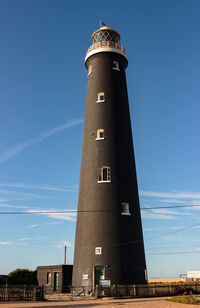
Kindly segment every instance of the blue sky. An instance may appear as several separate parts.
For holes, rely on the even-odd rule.
[[[199,119],[200,109],[200,39],[200,2],[196,0],[189,1],[181,0],[94,1],[32,0],[0,0],[0,7],[0,212],[77,210],[77,202],[87,79],[87,72],[84,65],[84,59],[87,48],[91,45],[91,35],[99,26],[100,19],[121,33],[121,44],[126,48],[129,60],[127,71],[127,79],[141,207],[160,207],[193,204],[200,204],[200,146],[199,139],[200,123]],[[68,245],[67,254],[67,262],[72,264],[76,214],[44,214],[18,215],[0,214],[0,274],[6,274],[16,268],[35,269],[38,265],[61,264],[64,258],[64,245]],[[188,270],[199,269],[200,243],[199,237],[200,219],[200,207],[142,210],[142,219],[144,232],[146,256],[149,277],[175,277]]]

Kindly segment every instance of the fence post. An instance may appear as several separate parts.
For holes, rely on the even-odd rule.
[[[136,296],[136,287],[134,283],[133,288],[133,294],[135,298]]]
[[[26,283],[24,286],[24,300],[26,300]]]
[[[98,295],[99,292],[98,289],[98,285],[96,285],[95,292],[95,298],[98,298],[99,297],[99,293]]]
[[[6,284],[5,293],[5,300],[8,300],[8,284]]]

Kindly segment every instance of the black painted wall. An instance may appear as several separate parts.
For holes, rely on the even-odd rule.
[[[86,62],[87,69],[92,64],[92,72],[88,77],[86,105],[81,167],[80,178],[78,210],[84,212],[79,212],[77,218],[75,250],[72,286],[94,286],[94,267],[100,265],[105,266],[105,279],[111,280],[111,284],[133,284],[146,283],[145,276],[146,267],[139,204],[138,191],[132,137],[125,71],[127,62],[124,56],[111,52],[100,52],[89,57]],[[101,166],[111,166],[111,183],[98,183],[98,173]],[[121,202],[128,202],[131,216],[121,216]],[[104,128],[105,140],[95,140],[97,129]],[[106,102],[96,103],[98,92],[104,92]],[[113,61],[119,61],[120,71],[113,70]],[[95,247],[102,247],[102,255],[95,255]],[[82,275],[88,275],[88,279],[82,279]]]

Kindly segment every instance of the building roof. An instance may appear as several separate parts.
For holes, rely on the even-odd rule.
[[[114,32],[118,35],[120,41],[120,34],[115,30],[110,27],[106,26],[104,26],[102,27],[96,31],[92,34],[92,41],[96,33],[101,32],[99,31],[104,31],[108,30]]]

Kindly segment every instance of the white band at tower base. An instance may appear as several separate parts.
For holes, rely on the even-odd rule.
[[[117,48],[111,47],[101,47],[94,49],[87,53],[86,57],[85,58],[85,63],[89,57],[97,53],[104,52],[112,52],[117,53],[125,57],[128,62],[128,58],[126,54],[121,50]]]

